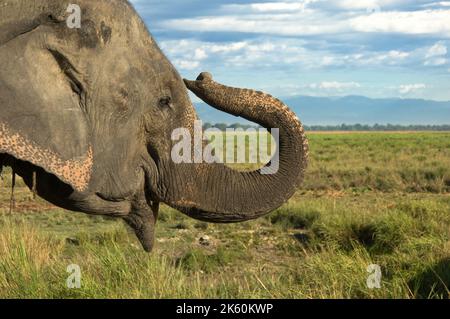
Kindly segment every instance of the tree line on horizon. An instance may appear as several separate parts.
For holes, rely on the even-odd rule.
[[[305,130],[310,131],[450,131],[450,124],[442,125],[408,125],[386,124],[376,124],[372,125],[362,124],[342,124],[340,125],[317,125],[305,126]],[[213,128],[218,129],[221,131],[225,131],[227,129],[239,129],[246,130],[250,128],[258,129],[261,126],[255,125],[244,124],[238,123],[231,124],[223,123],[204,123],[203,128],[205,130]]]

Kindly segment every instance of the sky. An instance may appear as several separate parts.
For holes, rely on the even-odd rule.
[[[450,102],[450,1],[435,2],[424,0],[415,1],[397,0],[281,0],[131,0],[137,11],[143,18],[154,38],[183,77],[193,79],[202,71],[210,71],[216,80],[228,85],[263,90],[279,97],[286,97],[299,95],[328,96],[360,95],[375,98],[419,98]]]

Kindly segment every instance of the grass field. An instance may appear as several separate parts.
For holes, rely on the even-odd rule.
[[[163,207],[157,230],[157,245],[151,256],[143,252],[130,230],[120,221],[69,212],[54,207],[41,200],[33,200],[31,193],[20,184],[16,189],[16,207],[9,215],[10,175],[5,171],[0,193],[0,298],[295,298],[448,298],[450,286],[450,133],[323,133],[309,135],[311,150],[310,166],[303,186],[288,203],[267,217],[243,224],[216,225],[195,221],[167,207]],[[67,267],[70,263],[80,265],[82,277],[80,289],[67,289]],[[367,267],[372,264],[380,265],[382,272],[381,289],[369,289]]]

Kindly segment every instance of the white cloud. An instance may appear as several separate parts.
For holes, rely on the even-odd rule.
[[[440,1],[442,2],[438,2],[428,3],[421,6],[427,8],[430,7],[450,7],[450,1]]]
[[[207,58],[208,56],[204,49],[200,48],[196,48],[198,49],[195,49],[194,56],[194,60],[203,60]]]
[[[360,84],[356,82],[341,82],[333,81],[329,82],[327,81],[323,81],[325,82],[318,83],[314,83],[309,85],[310,88],[313,89],[334,90],[352,89],[361,87],[361,84]]]
[[[375,9],[379,10],[381,7],[381,2],[383,1],[375,0],[360,0],[356,1],[352,0],[341,0],[337,1],[333,1],[337,7],[347,10],[368,10]]]
[[[398,89],[399,93],[403,95],[406,95],[426,88],[428,87],[424,84],[420,83],[421,84],[408,84],[400,85]]]
[[[387,12],[379,12],[364,16],[360,16],[349,20],[349,24],[353,30],[361,32],[397,33],[405,34],[426,35],[431,35],[432,34],[450,37],[450,10],[424,10],[420,11],[400,12],[395,11]]]
[[[291,16],[285,19],[268,15],[264,17],[232,16],[203,17],[192,19],[179,19],[169,20],[163,23],[164,27],[178,30],[218,32],[234,32],[257,33],[290,36],[300,36],[324,34],[333,34],[345,31],[347,28],[344,22],[336,21],[330,24],[320,23],[321,19],[317,19],[314,15],[308,16],[302,16],[301,14],[295,18]]]
[[[450,9],[424,9],[416,11],[383,11],[383,6],[403,2],[402,0],[387,0],[383,1],[371,0],[354,1],[346,0],[333,0],[326,2],[345,10],[339,13],[322,9],[313,5],[317,3],[325,5],[325,2],[312,1],[288,2],[277,2],[223,5],[217,15],[167,20],[161,24],[165,28],[188,31],[225,32],[234,32],[253,33],[288,36],[329,35],[355,32],[366,33],[391,33],[421,35],[436,35],[450,38]]]
[[[438,42],[434,45],[415,49],[411,51],[398,50],[380,51],[360,50],[353,53],[341,52],[313,47],[305,40],[285,38],[275,38],[271,38],[219,43],[201,41],[192,39],[161,41],[160,46],[178,68],[189,70],[211,68],[220,61],[220,65],[229,69],[238,68],[273,68],[277,70],[290,69],[306,70],[342,68],[347,69],[400,67],[415,68],[420,65],[429,68],[449,64],[448,59],[443,55],[445,42]]]
[[[260,13],[273,12],[289,12],[304,11],[310,3],[316,2],[318,0],[302,0],[304,1],[290,2],[269,2],[263,3],[241,4],[234,4],[224,5],[222,9],[233,11],[244,11],[248,12],[248,11]]]
[[[433,58],[435,59],[428,60],[424,62],[424,65],[427,66],[439,66],[447,64],[449,61],[448,59],[444,58]]]
[[[263,86],[261,89],[270,92],[278,91],[283,96],[297,96],[301,95],[318,96],[335,96],[356,95],[360,95],[365,90],[370,88],[357,82],[324,81],[316,83],[300,83],[302,84],[285,83],[278,85]]]
[[[209,48],[211,52],[216,53],[226,53],[235,52],[243,49],[247,47],[249,43],[242,41],[240,42],[235,42],[223,44],[213,44],[209,45]]]
[[[444,56],[446,56],[448,51],[446,46],[443,41],[440,41],[435,44],[427,49],[425,53],[425,57],[424,66],[439,66],[447,64],[450,61]]]
[[[296,41],[294,46],[292,41],[286,41],[278,40],[270,41],[244,41],[225,43],[204,42],[196,40],[184,40],[180,41],[172,40],[168,40],[160,43],[162,49],[174,62],[177,67],[190,70],[220,61],[221,65],[233,67],[247,66],[245,67],[275,65],[283,66],[290,64],[296,65],[300,62],[303,65],[308,62],[306,51]],[[188,60],[195,63],[187,64]],[[182,62],[181,64],[176,62]]]
[[[399,51],[395,50],[390,50],[386,56],[387,58],[400,59],[404,59],[410,56],[410,53],[408,52]]]
[[[326,3],[329,6],[337,7],[346,10],[352,11],[357,10],[361,10],[371,12],[375,11],[373,9],[380,10],[384,10],[390,8],[400,8],[406,3],[410,0],[357,0],[359,1],[351,0],[327,0],[322,2]]]
[[[188,70],[192,70],[197,69],[200,65],[201,64],[197,61],[189,60],[185,60],[177,59],[172,62],[181,69]]]
[[[434,57],[439,56],[446,55],[447,53],[447,48],[442,41],[440,41],[428,49],[426,56],[426,58]]]

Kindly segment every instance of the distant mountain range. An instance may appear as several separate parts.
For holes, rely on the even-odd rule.
[[[450,124],[450,101],[445,102],[417,99],[404,99],[396,98],[374,99],[361,96],[327,97],[298,96],[283,99],[283,101],[295,111],[305,125],[321,125],[358,124],[399,124],[403,125],[420,124],[435,125]],[[248,122],[243,119],[218,111],[202,103],[196,103],[196,108],[199,115],[203,122],[232,124],[237,123],[247,124]]]

